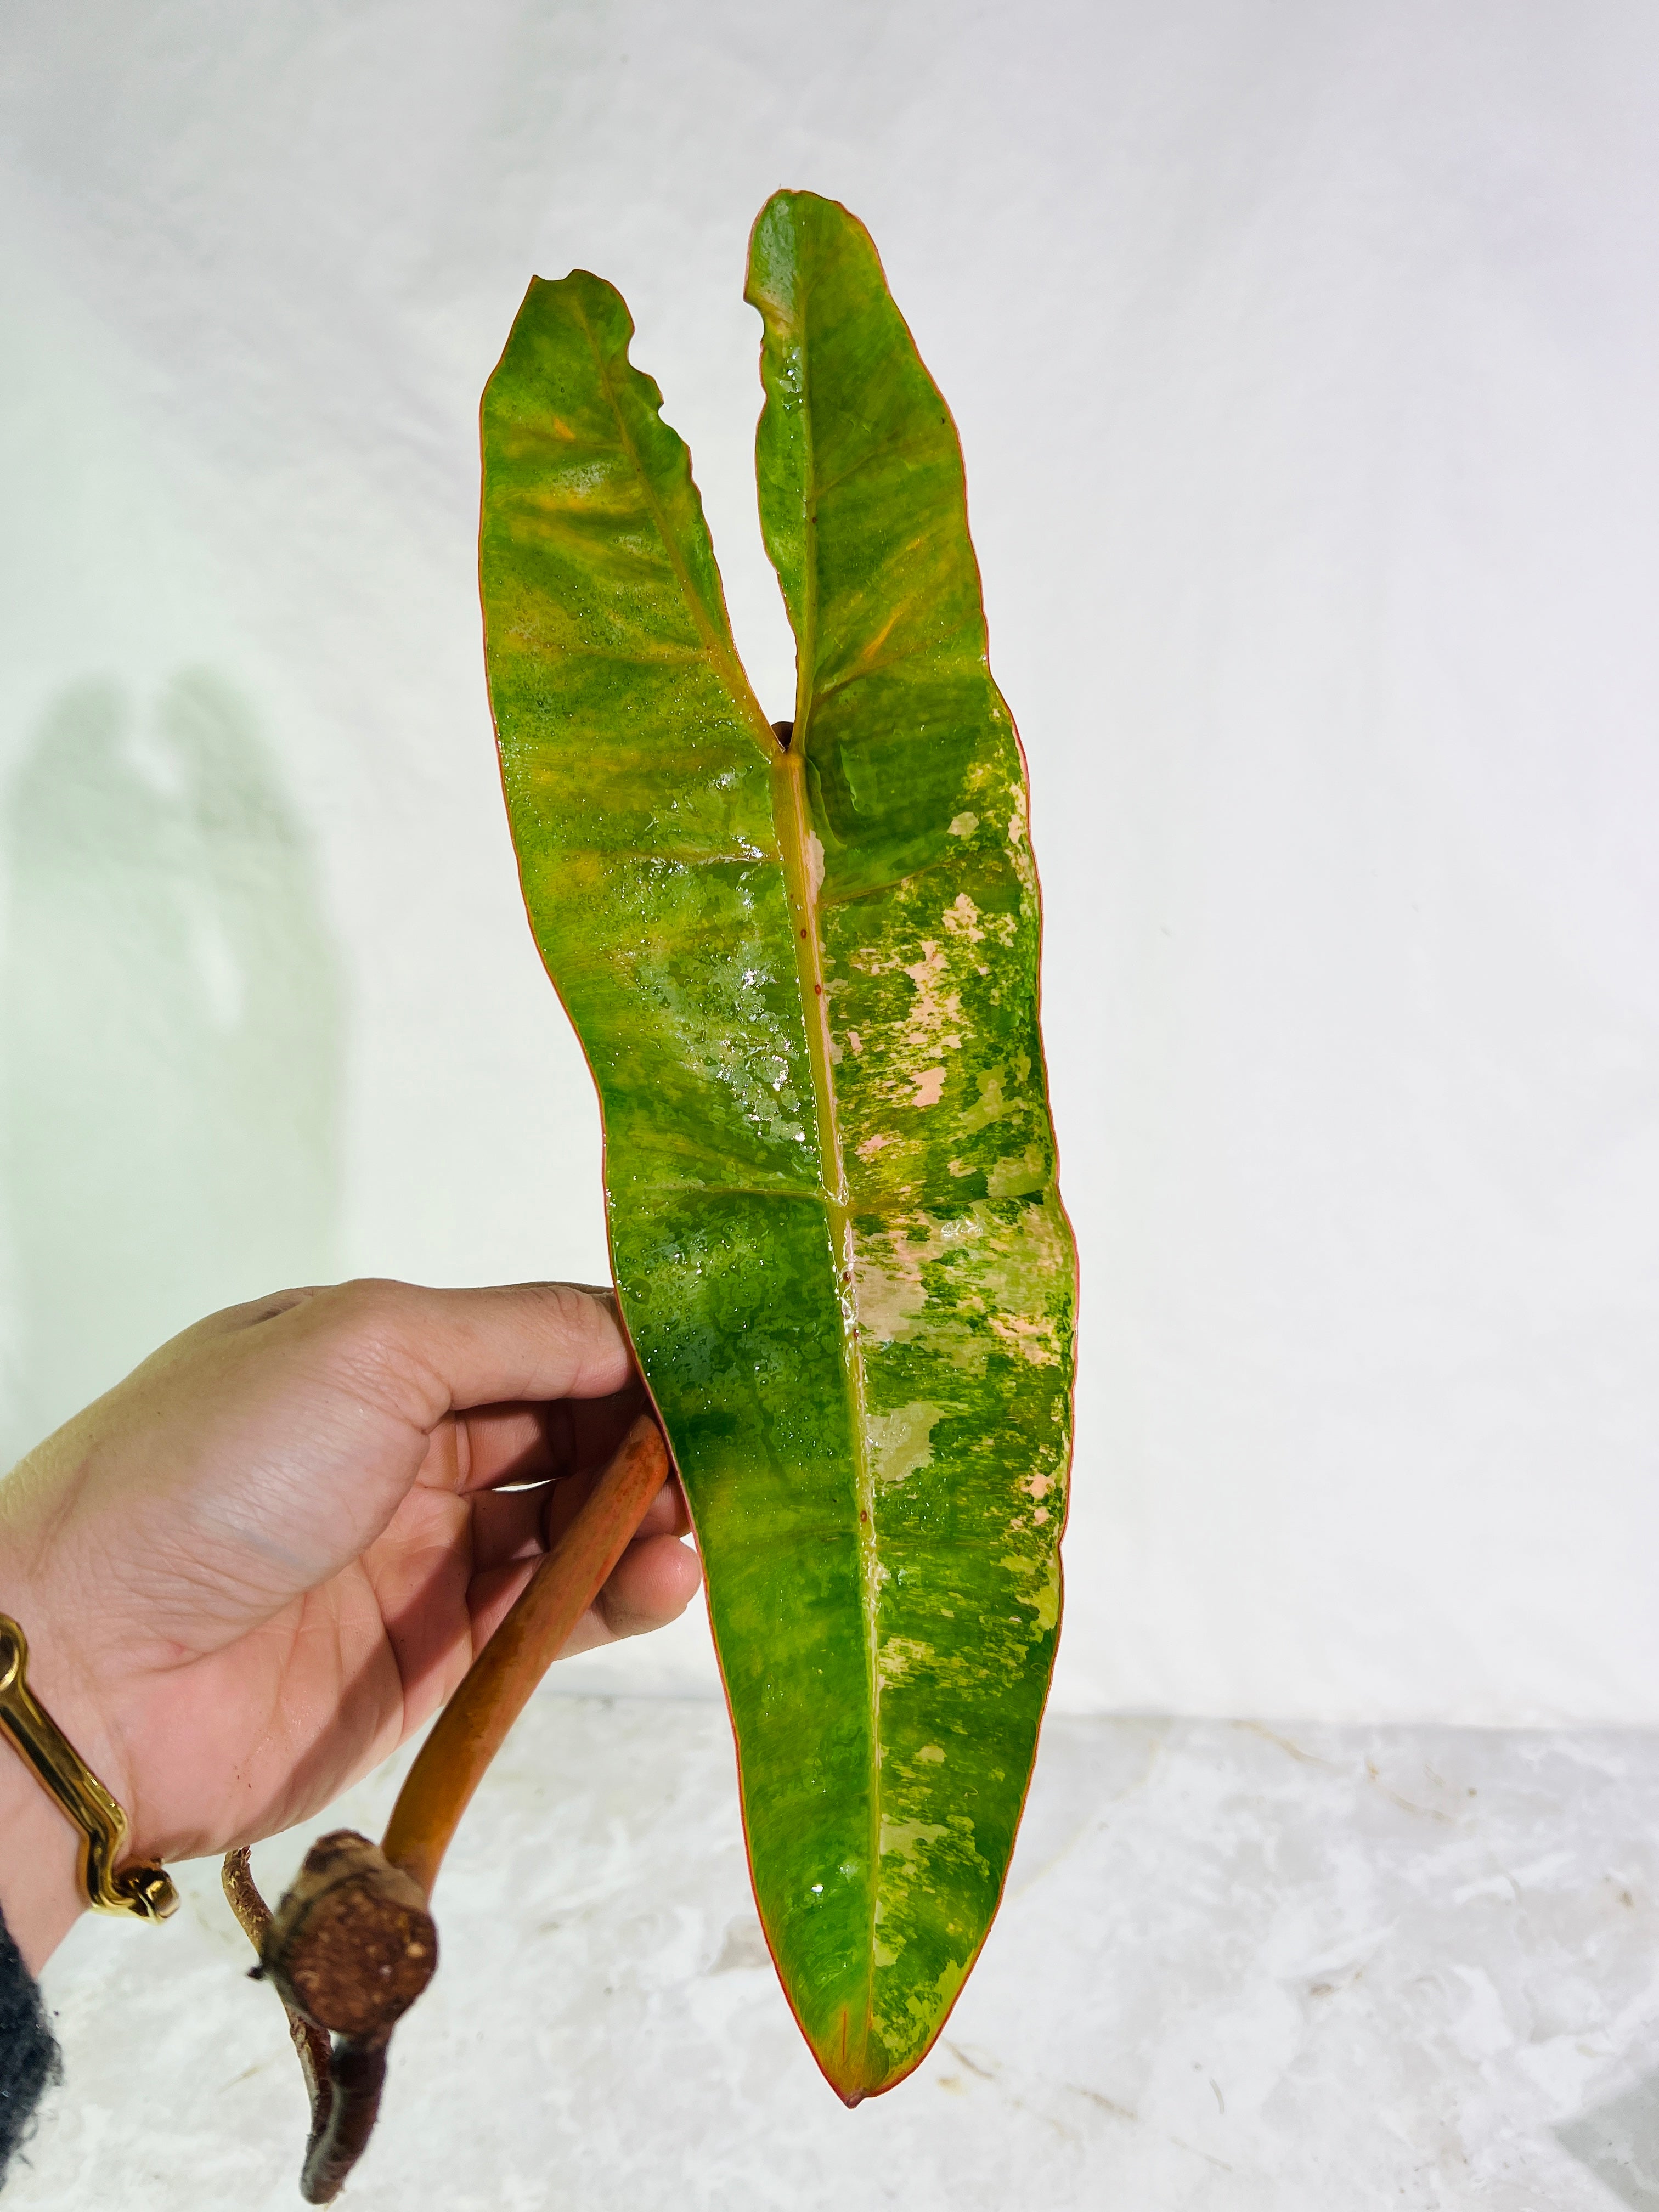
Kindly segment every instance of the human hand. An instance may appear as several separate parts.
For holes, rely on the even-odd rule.
[[[545,1552],[551,1498],[588,1487],[646,1402],[608,1293],[558,1285],[457,1291],[368,1282],[286,1293],[215,1315],[179,1336],[31,1453],[0,1486],[0,1608],[18,1618],[30,1642],[30,1685],[79,1753],[127,1810],[131,1856],[161,1860],[220,1852],[280,1830],[319,1809],[396,1747],[454,1688]],[[38,1968],[78,1911],[78,1837],[7,1744],[0,1742],[0,1907],[26,1960]],[[661,1626],[682,1612],[699,1584],[683,1498],[667,1484],[566,1652]]]

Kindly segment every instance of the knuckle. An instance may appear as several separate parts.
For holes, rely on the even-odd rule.
[[[603,1331],[607,1333],[612,1325],[607,1301],[598,1292],[580,1285],[566,1283],[554,1283],[543,1286],[542,1294],[550,1310],[550,1317],[567,1334],[579,1338]]]
[[[613,1294],[579,1285],[558,1283],[538,1286],[550,1331],[576,1363],[577,1379],[590,1364],[607,1366],[616,1360],[623,1340]]]
[[[388,1279],[364,1278],[344,1283],[320,1295],[332,1364],[340,1380],[354,1395],[399,1418],[428,1427],[448,1408],[448,1393],[419,1348],[419,1332],[409,1328],[412,1300],[410,1286]]]

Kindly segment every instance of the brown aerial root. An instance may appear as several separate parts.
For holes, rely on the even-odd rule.
[[[222,1870],[227,1896],[260,1958],[256,1974],[271,1981],[282,1999],[311,2102],[311,2128],[300,2185],[307,2203],[331,2203],[367,2144],[378,2112],[392,2027],[429,1982],[437,1963],[437,1934],[427,1905],[444,1853],[483,1775],[529,1697],[611,1573],[670,1471],[665,1445],[653,1420],[642,1415],[449,1701],[416,1759],[397,1801],[381,1846],[344,1829],[319,1838],[274,1915],[254,1887],[246,1848],[229,1854]]]
[[[422,1893],[408,1875],[388,1864],[378,1846],[356,1832],[341,1829],[318,1838],[275,1914],[270,1914],[252,1882],[246,1850],[229,1855],[223,1871],[226,1891],[246,1930],[258,1943],[261,1962],[256,1972],[273,1983],[284,2006],[312,2104],[311,2127],[301,2176],[301,2193],[309,2203],[331,2203],[368,2142],[377,2113],[385,2075],[386,2047],[394,2025],[428,1983],[437,1962],[437,1936]]]

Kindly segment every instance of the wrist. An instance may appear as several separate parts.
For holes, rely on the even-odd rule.
[[[30,1972],[36,1975],[87,1905],[81,1882],[82,1834],[42,1785],[9,1737],[0,1737],[0,1909],[11,1937]]]
[[[29,1758],[6,1731],[0,1731],[0,1909],[24,1962],[36,1973],[87,1904],[83,1881],[84,1834],[42,1782]],[[116,1759],[114,1739],[85,1676],[84,1653],[41,1587],[18,1571],[15,1559],[0,1554],[0,1609],[15,1619],[28,1644],[27,1688],[82,1761],[126,1810],[127,1783],[124,1765]]]

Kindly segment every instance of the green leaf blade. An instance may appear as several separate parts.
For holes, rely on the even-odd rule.
[[[849,2102],[902,2079],[933,2042],[991,1922],[1023,1802],[1057,1632],[1074,1261],[1056,1190],[1036,1021],[1036,903],[1018,738],[990,675],[955,430],[892,303],[868,236],[835,204],[780,194],[756,226],[750,289],[766,323],[759,459],[763,527],[801,647],[794,744],[779,751],[738,667],[684,449],[660,422],[655,386],[626,365],[627,311],[595,278],[532,288],[485,401],[483,574],[489,672],[510,809],[532,925],[592,1064],[605,1109],[612,1259],[625,1315],[685,1481],[708,1569],[710,1613],[732,1715],[757,1900],[787,1994],[821,2066]]]
[[[757,441],[763,533],[779,568],[800,656],[796,724],[823,863],[817,918],[835,1057],[836,1147],[844,1165],[877,1558],[872,1630],[878,1844],[872,1952],[871,2033],[896,2079],[927,2047],[995,1907],[1029,1774],[1059,1615],[1058,1539],[1069,1449],[1074,1256],[1057,1188],[1037,1021],[1038,903],[1027,837],[1024,766],[1012,720],[992,679],[956,428],[890,295],[869,235],[842,207],[809,194],[780,193],[762,214],[752,240],[749,296],[763,314],[765,409]]]

